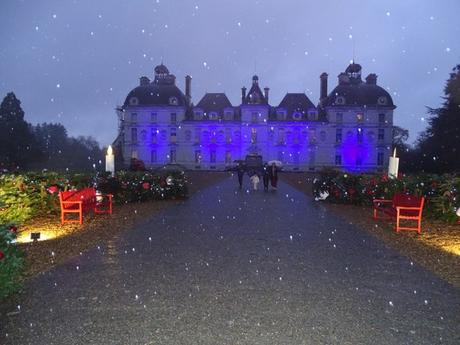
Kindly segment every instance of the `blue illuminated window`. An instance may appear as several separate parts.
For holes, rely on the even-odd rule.
[[[172,113],[170,114],[171,118],[171,123],[174,124],[177,122],[177,115],[176,113]]]
[[[382,152],[378,152],[377,157],[377,164],[378,166],[382,166],[384,161],[384,153]]]
[[[357,131],[357,141],[358,143],[362,143],[363,141],[363,130],[360,128],[358,128]]]
[[[151,121],[152,123],[156,123],[157,121],[157,113],[151,113]]]
[[[385,124],[385,114],[382,113],[378,115],[379,120],[379,124],[381,125]]]
[[[384,140],[384,129],[378,129],[378,140],[380,141]]]
[[[170,151],[170,163],[175,163],[176,161],[176,151],[177,150],[173,149],[171,150]]]
[[[336,122],[338,123],[342,123],[343,121],[343,113],[337,113],[336,116]]]
[[[137,130],[137,128],[132,128],[131,131],[131,139],[133,143],[137,143],[138,139]]]
[[[131,116],[131,121],[134,123],[138,122],[137,121],[137,113],[132,113]]]
[[[342,141],[342,130],[341,128],[337,128],[336,131],[336,143],[341,143]]]
[[[335,157],[335,165],[342,165],[342,156],[340,154],[336,154]]]
[[[152,150],[151,153],[151,163],[156,163],[157,161],[157,152],[156,150]]]

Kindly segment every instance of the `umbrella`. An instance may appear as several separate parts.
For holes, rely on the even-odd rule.
[[[282,166],[282,162],[278,160],[272,160],[267,163],[269,165],[274,165],[278,167],[281,167]]]

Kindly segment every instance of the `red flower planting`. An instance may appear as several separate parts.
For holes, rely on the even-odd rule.
[[[58,187],[56,186],[51,186],[47,188],[47,190],[50,194],[54,194],[54,193],[58,192]]]
[[[13,225],[11,226],[10,226],[9,230],[12,232],[16,233],[17,231],[17,227]]]
[[[144,190],[148,190],[150,187],[150,183],[146,182],[144,182],[143,184],[142,182],[142,187]]]
[[[1,261],[4,257],[5,256],[3,252],[1,250],[0,253],[0,259]]]

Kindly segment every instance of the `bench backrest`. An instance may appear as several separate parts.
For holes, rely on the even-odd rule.
[[[412,195],[409,195],[401,193],[395,193],[393,197],[393,205],[394,207],[398,206],[413,207],[418,207],[423,208],[424,201],[424,197],[420,197]]]
[[[96,190],[93,188],[86,188],[79,190],[63,191],[59,193],[59,198],[61,203],[61,207],[66,208],[66,204],[62,204],[62,201],[83,201],[83,208],[93,208],[96,202]]]

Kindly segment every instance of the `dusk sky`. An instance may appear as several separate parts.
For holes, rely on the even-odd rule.
[[[323,71],[329,74],[329,91],[337,85],[337,75],[345,69],[352,58],[363,67],[363,76],[375,72],[378,76],[378,84],[389,91],[397,107],[394,114],[394,124],[409,129],[411,143],[426,126],[426,106],[437,107],[441,104],[444,85],[453,67],[460,63],[460,0],[427,1],[417,0],[370,1],[232,0],[154,0],[146,1],[98,0],[49,0],[40,1],[0,0],[0,98],[12,90],[21,101],[26,120],[32,123],[59,122],[65,125],[70,135],[92,135],[103,145],[108,145],[115,139],[117,132],[116,106],[122,104],[129,91],[138,85],[140,76],[153,77],[153,68],[162,61],[177,78],[178,85],[184,92],[184,76],[192,75],[192,95],[195,105],[206,92],[225,92],[233,105],[240,105],[241,86],[249,86],[254,73],[258,74],[261,87],[270,86],[270,105],[278,105],[286,92],[305,92],[315,105],[319,101],[319,76]]]

